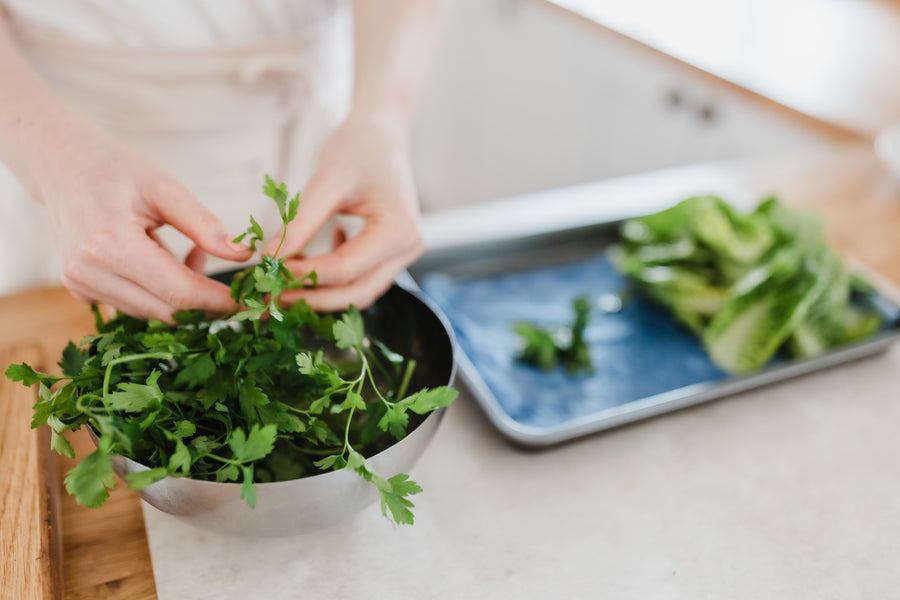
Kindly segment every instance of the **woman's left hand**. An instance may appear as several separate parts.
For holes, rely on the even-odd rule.
[[[416,260],[424,250],[419,228],[419,209],[409,156],[407,126],[384,114],[353,110],[324,145],[315,169],[301,197],[297,216],[288,226],[280,255],[290,255],[285,264],[299,278],[315,270],[318,283],[317,287],[285,292],[282,299],[289,303],[303,297],[316,311],[345,310],[350,303],[360,308],[368,306],[390,287],[396,274]],[[301,252],[333,214],[357,215],[365,220],[364,228],[355,236],[349,238],[337,232],[334,250],[317,256],[305,256]],[[278,245],[276,239],[268,248],[272,253]]]

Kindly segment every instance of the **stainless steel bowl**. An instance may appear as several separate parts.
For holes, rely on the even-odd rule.
[[[174,515],[195,526],[241,536],[268,537],[294,535],[335,523],[374,503],[379,497],[373,486],[354,473],[341,470],[293,480],[256,484],[258,503],[252,510],[241,497],[241,484],[168,477],[138,492],[146,502],[164,512]],[[445,318],[435,306],[417,291],[411,291],[395,285],[379,300],[364,312],[368,331],[402,354],[416,359],[418,365],[409,389],[453,384],[456,370],[452,332]],[[384,478],[408,471],[422,454],[437,431],[444,409],[440,409],[429,415],[403,439],[367,460]],[[121,476],[148,468],[123,456],[113,459],[114,470]]]

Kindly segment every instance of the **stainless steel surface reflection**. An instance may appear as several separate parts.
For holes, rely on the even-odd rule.
[[[190,525],[236,535],[256,537],[277,537],[307,532],[333,524],[374,503],[379,498],[374,486],[352,472],[341,470],[296,480],[256,484],[259,502],[252,510],[241,497],[241,485],[237,483],[224,483],[169,477],[147,487],[139,493],[143,500],[158,509],[181,518]],[[368,459],[371,465],[386,478],[400,472],[408,472],[425,450],[437,430],[445,409],[440,409],[427,417],[423,423],[399,443]],[[117,456],[113,461],[115,470],[120,475],[148,469],[129,459]]]

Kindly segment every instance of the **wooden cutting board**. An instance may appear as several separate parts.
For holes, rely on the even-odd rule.
[[[95,510],[81,507],[64,491],[62,477],[76,462],[49,452],[49,433],[30,430],[31,410],[37,391],[0,377],[0,547],[0,600],[29,600],[37,598],[153,600],[157,598],[140,499],[119,483],[104,506]],[[9,364],[23,362],[54,372],[56,361],[68,340],[78,341],[93,329],[93,318],[87,306],[77,301],[62,287],[34,290],[0,298],[0,374]],[[78,433],[67,437],[80,458],[93,449],[88,435]]]
[[[0,431],[0,508],[0,579],[3,583],[0,597],[19,600],[62,598],[62,544],[58,495],[52,492],[58,480],[55,471],[55,461],[51,460],[49,448],[49,430],[45,427],[35,431],[30,428],[31,410],[35,395],[34,391],[21,386],[3,385],[0,389],[0,421],[4,426]],[[7,365],[14,361],[24,360],[37,368],[43,368],[41,353],[36,346],[0,349],[0,365]]]

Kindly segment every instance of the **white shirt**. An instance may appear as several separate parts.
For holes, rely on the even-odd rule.
[[[182,48],[221,47],[225,45],[241,45],[300,35],[309,30],[326,26],[343,7],[344,0],[0,0],[15,25],[28,27],[52,36],[58,36],[90,44]]]

